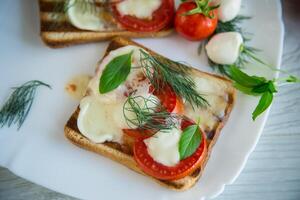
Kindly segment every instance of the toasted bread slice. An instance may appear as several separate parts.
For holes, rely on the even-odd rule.
[[[53,48],[60,48],[72,45],[78,44],[95,42],[107,40],[111,39],[117,36],[122,36],[132,38],[155,37],[163,37],[170,34],[173,30],[170,26],[160,31],[156,32],[144,32],[146,33],[128,31],[124,29],[115,21],[108,11],[106,19],[111,21],[110,25],[106,31],[92,31],[82,30],[75,27],[69,22],[66,16],[62,11],[58,11],[56,7],[63,7],[63,3],[67,0],[39,0],[40,22],[40,31],[41,37],[45,44]],[[96,0],[96,5],[100,7],[106,6],[104,2],[100,0]]]
[[[207,138],[208,148],[208,153],[203,164],[190,175],[178,180],[170,181],[159,180],[152,177],[155,180],[162,185],[175,190],[184,190],[188,189],[194,185],[200,177],[206,164],[207,160],[208,160],[213,146],[217,140],[220,132],[228,118],[230,114],[234,104],[235,100],[235,90],[232,86],[230,81],[222,77],[199,71],[200,70],[193,69],[193,76],[199,77],[207,79],[217,84],[221,87],[223,91],[226,96],[226,101],[224,105],[224,108],[222,117],[216,117],[216,121],[215,121],[213,126],[207,126],[207,128],[204,128]],[[78,107],[77,109],[70,118],[65,126],[65,135],[71,142],[80,147],[89,150],[107,157],[120,163],[137,172],[147,176],[139,167],[135,161],[133,157],[133,153],[131,148],[126,143],[122,144],[111,142],[106,142],[102,144],[98,144],[94,143],[82,135],[78,129],[77,124],[77,118],[80,111]],[[145,49],[153,55],[158,55],[154,52],[138,44],[126,39],[122,38],[115,38],[109,45],[106,51],[106,55],[111,51],[126,45],[134,45],[139,46]],[[210,112],[209,110],[204,112]]]

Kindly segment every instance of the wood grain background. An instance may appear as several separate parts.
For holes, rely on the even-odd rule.
[[[300,84],[281,88],[275,99],[264,131],[255,150],[251,155],[245,168],[234,184],[226,186],[224,193],[219,196],[216,200],[251,200],[255,199],[290,200],[300,200]],[[300,76],[300,0],[286,0],[282,1],[284,18],[286,33],[285,37],[283,61],[282,68]],[[46,199],[61,200],[73,200],[74,198],[63,195],[34,184],[27,181],[14,175],[6,169],[0,167],[0,199],[10,200],[21,199],[31,199],[42,200]]]

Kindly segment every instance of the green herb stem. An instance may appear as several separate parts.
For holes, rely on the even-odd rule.
[[[248,33],[243,32],[242,27],[241,29],[240,25],[243,21],[251,19],[251,18],[252,17],[239,15],[232,20],[227,22],[223,22],[219,21],[216,29],[215,34],[226,32],[238,32],[243,36],[244,40],[248,40],[248,37],[245,35]]]
[[[162,130],[160,131],[168,130],[174,127],[177,127],[180,116],[169,112],[154,98],[146,98],[142,96],[135,96],[132,93],[127,99],[123,107],[123,114],[125,119],[127,123],[130,128],[136,129],[155,131]]]
[[[51,89],[51,86],[47,84],[37,80],[35,80],[27,82],[19,87],[15,87],[13,92],[8,99],[4,104],[0,111],[0,127],[8,126],[9,127],[13,124],[17,124],[18,130],[20,129],[28,115],[32,106],[35,97],[36,91],[39,86],[43,86],[47,87]]]
[[[56,1],[52,12],[51,13],[51,17],[54,21],[55,22],[51,24],[50,29],[55,29],[64,24],[59,22],[65,18],[68,11],[75,6],[76,6],[80,7],[83,12],[84,13],[88,13],[95,14],[97,11],[96,0],[67,0],[63,1]],[[62,13],[62,15],[58,14],[61,13]]]
[[[208,17],[212,19],[215,17],[214,13],[212,11],[218,8],[221,5],[212,5],[210,4],[211,0],[194,0],[194,2],[196,5],[197,6],[193,9],[183,14],[184,15],[190,15],[199,14],[199,13],[204,15],[204,16]]]
[[[190,72],[191,69],[184,65],[178,62],[173,61],[157,56],[151,55],[144,51],[145,50],[140,50],[141,54],[141,58],[140,62],[146,76],[149,80],[155,89],[155,90],[159,91],[163,89],[165,83],[172,87],[177,96],[179,96],[183,98],[193,106],[200,107],[205,107],[209,105],[206,99],[202,95],[198,93],[196,89],[196,85],[194,81],[191,77]]]
[[[267,80],[266,78],[262,77],[255,76],[251,76],[240,70],[237,66],[233,65],[229,67],[229,76],[233,81],[233,85],[235,88],[248,95],[255,96],[260,96],[260,99],[258,104],[252,114],[253,121],[268,108],[271,104],[273,99],[274,93],[277,93],[277,88],[284,83],[290,84],[293,83],[300,83],[300,79],[297,77],[293,76],[289,76],[285,78],[281,78],[273,80]]]

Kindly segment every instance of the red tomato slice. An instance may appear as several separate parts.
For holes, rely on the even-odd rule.
[[[133,16],[127,15],[121,15],[118,10],[116,4],[117,6],[117,3],[112,5],[112,8],[115,18],[128,30],[136,32],[155,32],[160,30],[166,27],[171,25],[172,23],[175,11],[174,0],[162,0],[162,4],[161,5],[157,10],[153,12],[151,20],[145,19],[140,19]]]
[[[134,150],[134,157],[136,161],[142,170],[147,174],[161,180],[176,180],[184,177],[190,174],[200,166],[204,162],[207,152],[207,146],[205,136],[203,131],[201,131],[202,137],[203,138],[201,143],[193,155],[185,159],[180,161],[177,165],[173,167],[169,167],[164,165],[157,162],[148,154],[147,147],[144,142],[142,138],[135,141],[134,147],[133,152]],[[182,128],[186,128],[189,125],[193,124],[192,122],[188,121],[182,124]]]
[[[173,90],[170,86],[165,86],[165,88],[158,92],[157,92],[152,88],[154,87],[150,87],[150,92],[157,96],[161,103],[165,108],[168,112],[179,113],[183,113],[184,109],[184,106],[181,98],[176,96],[175,92]],[[139,139],[144,139],[149,137],[156,133],[155,132],[155,131],[144,130],[138,129],[123,129],[123,133],[131,137]]]
[[[155,89],[150,88],[150,92],[152,89],[153,91],[153,95],[157,96],[161,103],[164,108],[169,112],[173,112],[173,111],[175,108],[177,103],[177,99],[179,99],[180,98],[176,96],[176,94],[172,88],[168,85],[167,84],[164,88],[159,91],[154,90]]]
[[[123,133],[133,138],[140,139],[145,139],[151,137],[154,133],[155,135],[155,131],[148,130],[136,129],[122,129]]]

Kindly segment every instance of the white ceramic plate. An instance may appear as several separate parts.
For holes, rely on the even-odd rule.
[[[233,182],[242,170],[249,155],[253,150],[262,131],[267,115],[263,115],[254,123],[251,119],[251,113],[258,100],[239,94],[237,103],[230,118],[213,150],[212,154],[202,177],[195,187],[185,192],[174,192],[160,186],[151,180],[134,172],[119,164],[103,157],[76,147],[70,143],[64,138],[63,129],[65,123],[78,104],[64,92],[64,87],[67,81],[75,75],[84,73],[93,74],[96,62],[100,59],[108,43],[86,45],[54,50],[44,46],[39,37],[39,25],[37,1],[33,0],[28,1],[18,0],[11,1],[7,0],[1,2],[0,11],[0,42],[1,46],[0,61],[0,102],[4,102],[5,98],[11,93],[9,88],[33,79],[39,79],[52,85],[52,91],[42,87],[39,91],[29,116],[20,131],[16,131],[16,128],[6,128],[0,129],[0,165],[6,167],[19,176],[56,191],[83,199],[125,199],[136,200],[142,198],[146,200],[160,200],[203,199],[207,197],[215,197],[223,191],[225,185]],[[283,40],[283,28],[281,16],[281,6],[279,0],[244,0],[242,13],[253,16],[253,19],[244,24],[247,31],[254,33],[252,45],[263,50],[260,56],[268,62],[276,66],[280,66]],[[161,39],[143,39],[135,40],[166,56],[176,60],[185,61],[206,71],[210,70],[204,58],[199,58],[196,52],[198,44],[187,41],[175,35]],[[249,71],[261,73],[270,77],[275,76],[266,70],[250,67]]]

